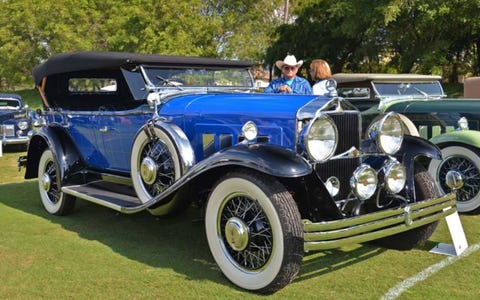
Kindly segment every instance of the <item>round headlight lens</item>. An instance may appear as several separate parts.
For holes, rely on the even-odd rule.
[[[392,155],[396,153],[400,148],[402,144],[403,140],[404,133],[402,123],[400,119],[396,114],[390,113],[385,116],[379,123],[378,126],[377,145],[379,146],[380,150],[387,154]]]
[[[373,196],[375,192],[377,187],[378,181],[377,175],[374,169],[367,165],[362,165],[356,169],[353,175],[350,180],[350,185],[354,194],[361,200],[367,199]]]
[[[249,121],[245,123],[242,128],[242,134],[248,141],[252,141],[253,140],[257,137],[258,133],[258,129],[256,125],[253,121]]]
[[[406,181],[406,171],[403,165],[396,161],[391,161],[386,165],[385,170],[385,175],[384,179],[385,185],[386,190],[391,193],[398,193],[404,188]]]
[[[336,126],[333,121],[329,116],[325,115],[320,115],[315,118],[309,125],[306,133],[304,136],[304,143],[308,154],[313,160],[322,162],[330,158],[334,153],[336,151],[338,135]]]
[[[25,130],[28,128],[28,122],[26,121],[21,121],[19,122],[18,122],[17,126],[20,128],[18,129]]]

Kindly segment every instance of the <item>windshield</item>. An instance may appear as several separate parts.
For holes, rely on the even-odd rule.
[[[21,105],[20,101],[13,99],[0,99],[0,109],[18,109],[22,106]]]
[[[253,81],[250,73],[248,69],[223,69],[189,68],[161,68],[145,67],[146,74],[153,85],[157,87],[179,87],[183,88],[194,87],[210,87],[243,88],[253,88]]]
[[[390,83],[374,82],[373,85],[375,89],[380,97],[397,97],[401,96],[418,97],[441,97],[445,96],[440,82],[415,82],[407,83],[409,82],[397,83]]]

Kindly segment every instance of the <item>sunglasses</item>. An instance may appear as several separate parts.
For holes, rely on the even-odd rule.
[[[295,70],[296,68],[297,67],[288,66],[284,66],[283,69],[288,71],[289,70]]]

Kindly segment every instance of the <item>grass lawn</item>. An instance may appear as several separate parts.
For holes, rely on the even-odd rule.
[[[369,244],[349,246],[333,250],[305,254],[301,272],[294,282],[272,296],[262,296],[247,292],[232,285],[218,270],[209,252],[200,211],[192,208],[178,217],[156,218],[146,213],[123,215],[111,210],[78,199],[74,214],[63,217],[50,215],[42,207],[38,193],[37,180],[23,180],[24,170],[18,171],[16,164],[17,157],[25,153],[4,150],[0,163],[0,299],[66,299],[225,299],[380,299],[393,288],[435,264],[440,264],[446,267],[430,272],[427,277],[400,294],[399,299],[474,299],[478,297],[477,285],[480,280],[480,251],[456,258],[430,253],[429,249],[438,243],[452,243],[445,220],[441,222],[438,228],[425,247],[408,251],[387,250]],[[480,215],[462,215],[461,219],[471,249],[477,249],[480,242]],[[31,91],[22,91],[22,95],[33,109],[39,107],[39,98]]]
[[[51,299],[148,299],[159,298],[204,299],[219,298],[240,299],[246,298],[297,299],[379,299],[398,284],[434,264],[448,260],[447,256],[428,252],[437,243],[452,243],[445,220],[441,222],[437,230],[424,248],[407,251],[388,250],[370,245],[354,245],[334,250],[311,253],[305,256],[301,272],[294,282],[272,296],[261,296],[241,290],[230,283],[218,270],[209,252],[201,219],[201,212],[192,208],[180,216],[161,219],[156,218],[147,213],[126,215],[80,200],[73,214],[63,217],[49,215],[42,207],[38,193],[36,180],[22,180],[23,174],[16,167],[16,157],[22,153],[5,153],[0,159],[0,229],[0,279],[0,299],[46,298]],[[418,283],[401,294],[400,299],[472,299],[477,297],[477,284],[480,280],[480,252],[475,252],[470,255],[461,258]],[[480,217],[476,215],[462,215],[461,219],[470,245],[480,243]]]

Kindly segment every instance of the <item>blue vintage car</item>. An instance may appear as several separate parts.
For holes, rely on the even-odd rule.
[[[410,134],[417,135],[429,140],[440,147],[444,158],[442,161],[432,160],[428,167],[429,171],[436,180],[441,192],[448,193],[456,189],[458,211],[463,212],[478,212],[480,208],[480,99],[448,98],[444,92],[440,80],[441,76],[416,74],[356,74],[341,73],[333,75],[338,83],[338,92],[361,110],[365,122],[369,122],[381,115],[388,112],[396,112],[407,117],[405,121],[406,129]],[[452,187],[447,180],[447,176],[454,176],[456,184]],[[475,89],[475,85],[470,84],[471,89]],[[470,93],[467,89],[466,96]]]
[[[20,95],[8,93],[0,93],[0,138],[2,146],[13,145],[26,146],[29,141],[29,134],[32,135],[32,123],[28,115],[28,106],[24,106]]]
[[[347,244],[371,241],[392,248],[409,249],[425,242],[433,232],[439,220],[456,211],[455,194],[439,195],[434,181],[419,160],[440,160],[441,154],[437,147],[421,138],[404,135],[401,121],[395,113],[388,113],[372,125],[367,139],[361,139],[361,114],[342,98],[327,98],[308,95],[255,94],[250,62],[198,58],[110,52],[79,52],[54,55],[33,70],[35,83],[44,101],[44,125],[32,137],[26,157],[19,160],[26,168],[25,178],[38,178],[40,197],[45,208],[50,214],[65,215],[72,212],[76,199],[87,200],[127,214],[147,210],[154,215],[167,215],[180,212],[193,202],[203,208],[206,234],[213,259],[228,279],[242,288],[262,293],[272,293],[291,282],[300,269],[304,252],[336,248]]]

